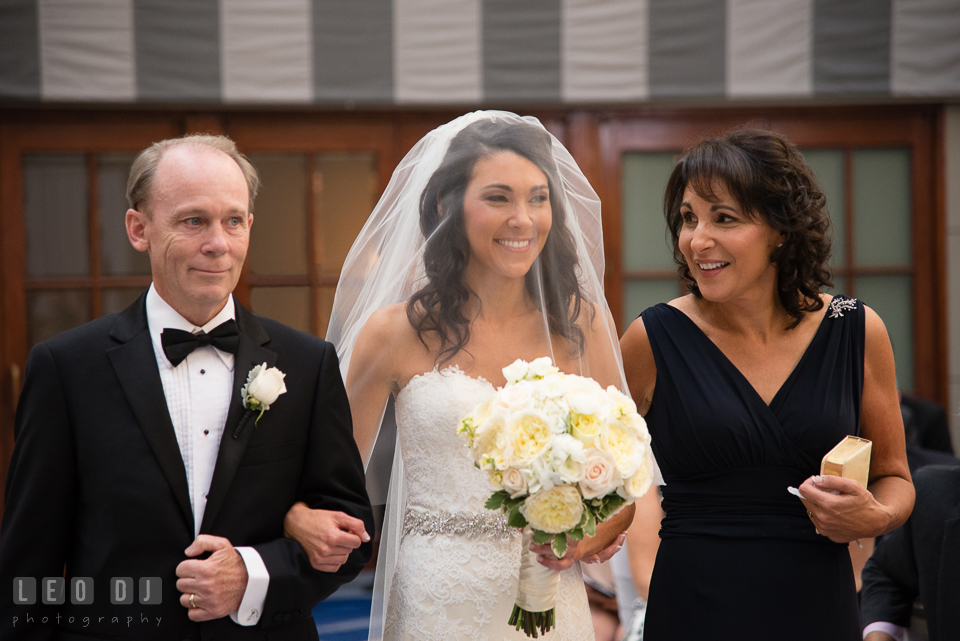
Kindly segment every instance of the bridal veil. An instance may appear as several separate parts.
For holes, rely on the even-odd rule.
[[[567,149],[535,119],[500,111],[480,111],[462,116],[425,135],[402,160],[346,258],[336,293],[327,338],[336,346],[345,382],[358,335],[372,313],[384,307],[408,301],[432,280],[446,277],[466,260],[454,226],[462,224],[462,205],[466,184],[444,184],[442,178],[466,167],[467,178],[477,158],[506,149],[533,161],[547,177],[553,221],[545,246],[526,277],[526,290],[533,304],[541,312],[545,352],[564,372],[597,378],[603,385],[614,384],[626,391],[617,332],[603,294],[604,261],[600,201]],[[406,501],[402,458],[394,424],[391,398],[384,411],[377,442],[367,464],[368,486],[373,504],[386,503],[375,587],[370,639],[380,639],[400,543]],[[388,493],[381,452],[394,446]],[[442,368],[457,361],[441,353],[435,365]],[[470,319],[460,316],[468,335]],[[470,353],[469,342],[460,341],[464,352]],[[485,354],[471,353],[470,358],[483,359]],[[497,371],[510,362],[494,363]],[[433,306],[437,298],[421,299]]]

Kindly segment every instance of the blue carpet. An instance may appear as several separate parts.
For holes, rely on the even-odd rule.
[[[367,641],[373,579],[373,572],[363,572],[352,582],[344,585],[333,595],[313,609],[313,615],[316,623],[320,641]]]

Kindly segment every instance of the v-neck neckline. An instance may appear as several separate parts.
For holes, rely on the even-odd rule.
[[[774,413],[781,395],[789,386],[800,370],[812,348],[824,330],[829,313],[829,305],[825,305],[825,309],[815,332],[795,365],[789,374],[780,385],[768,404],[754,386],[722,350],[703,330],[695,321],[679,308],[662,303],[686,320],[711,347],[728,367],[733,370],[741,382],[752,392],[754,397],[765,407]]]

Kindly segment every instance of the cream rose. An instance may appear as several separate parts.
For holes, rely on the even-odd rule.
[[[599,443],[598,439],[602,431],[603,425],[598,416],[594,414],[583,414],[571,413],[570,434],[581,442],[585,447],[590,448],[598,447]]]
[[[579,484],[583,497],[587,499],[602,497],[613,491],[619,481],[614,458],[610,453],[602,450],[592,449],[587,451],[583,466],[583,478]]]
[[[652,483],[653,475],[652,455],[648,449],[639,470],[633,475],[626,480],[618,490],[618,493],[629,501],[632,501],[644,495],[649,489]]]
[[[502,472],[502,488],[510,494],[510,498],[514,499],[526,493],[527,489],[527,481],[525,476],[521,470],[515,467],[510,467]]]
[[[505,428],[506,446],[506,459],[509,465],[523,465],[527,464],[540,455],[550,443],[552,433],[547,415],[538,410],[528,409],[516,412],[507,420]]]
[[[522,514],[533,528],[549,533],[561,533],[572,529],[578,525],[581,519],[583,511],[583,504],[580,494],[573,485],[560,485],[548,490],[544,490],[527,497],[520,509]]]
[[[602,449],[612,454],[618,471],[625,478],[633,475],[639,468],[643,461],[643,455],[646,448],[644,442],[639,439],[633,430],[629,428],[619,421],[609,421],[602,428],[599,441]]]
[[[243,396],[249,403],[251,399],[260,405],[257,409],[267,410],[276,401],[279,396],[287,391],[284,381],[285,375],[277,368],[268,368],[265,362],[261,365],[257,366],[249,373]]]

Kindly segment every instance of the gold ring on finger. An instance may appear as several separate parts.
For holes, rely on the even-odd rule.
[[[197,607],[195,603],[195,594],[191,594],[189,600],[190,607],[195,609]]]

